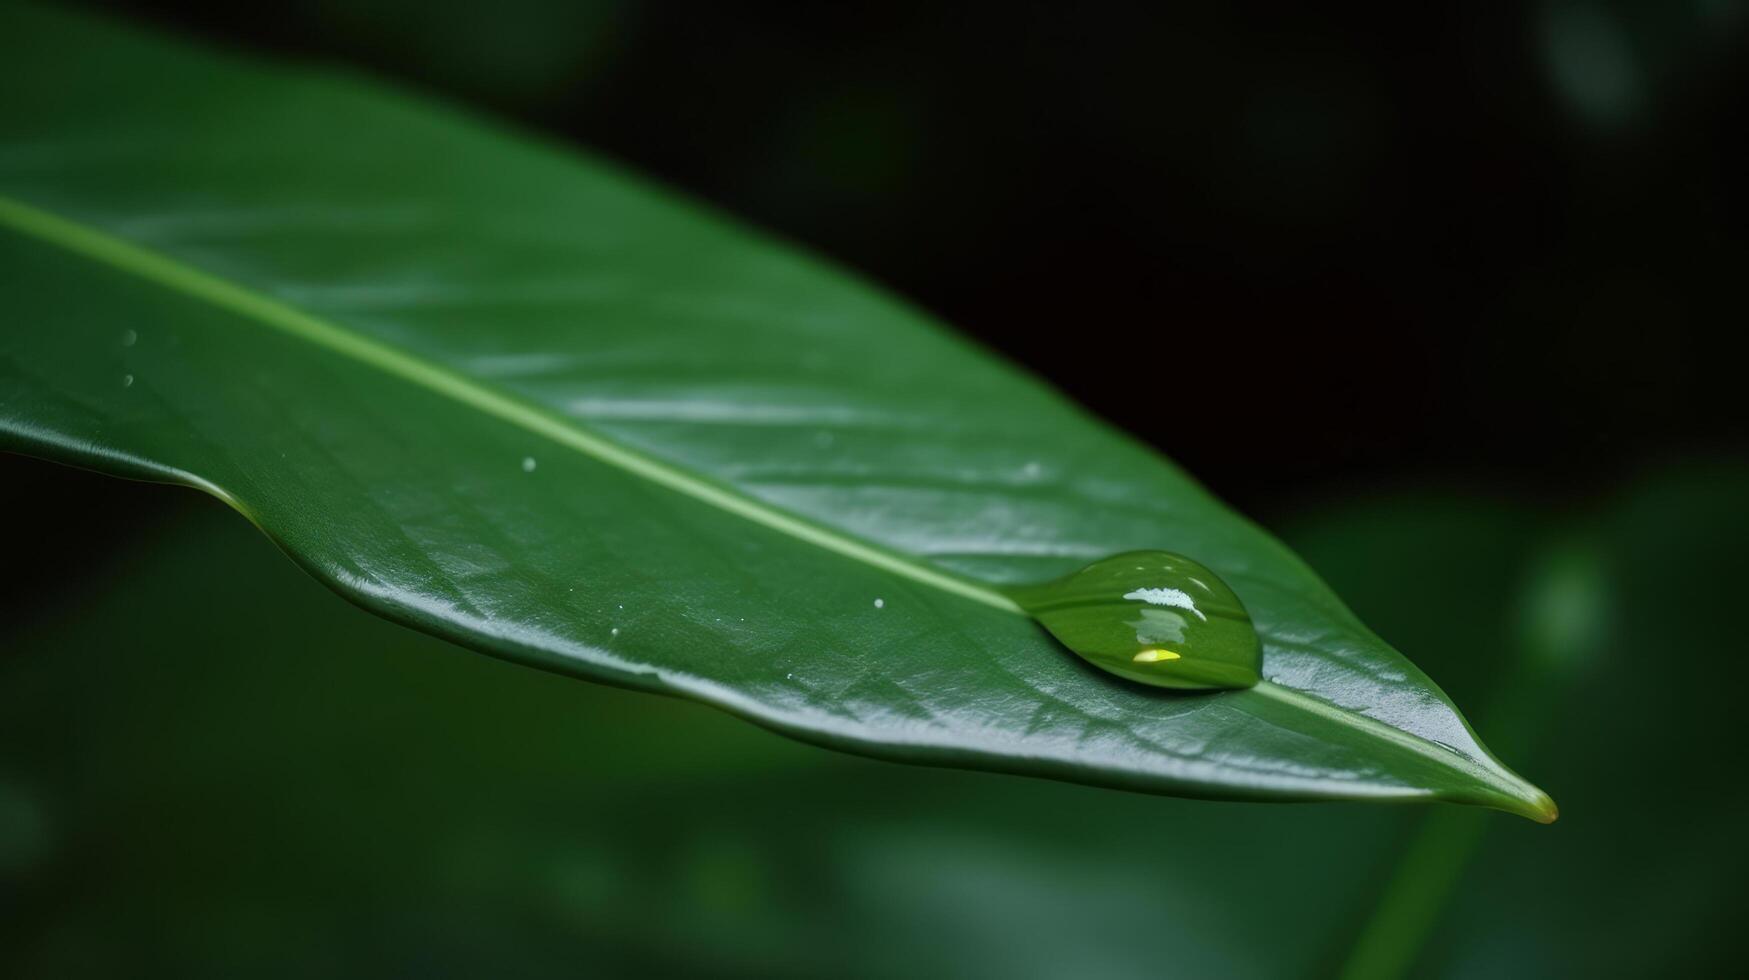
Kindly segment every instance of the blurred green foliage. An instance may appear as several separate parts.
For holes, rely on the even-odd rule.
[[[1480,710],[1481,734],[1532,760],[1566,810],[1555,827],[1446,809],[1221,804],[1148,797],[1019,778],[885,765],[799,745],[698,706],[578,683],[482,658],[374,619],[320,589],[235,515],[190,494],[118,484],[80,561],[9,610],[0,641],[0,969],[7,976],[459,975],[976,976],[1298,975],[1404,967],[1421,976],[1617,975],[1724,970],[1734,954],[1720,942],[1746,851],[1733,837],[1745,795],[1723,760],[1744,664],[1716,653],[1738,643],[1731,582],[1749,537],[1741,512],[1749,473],[1709,469],[1649,479],[1580,514],[1555,514],[1467,495],[1407,491],[1304,514],[1286,536],[1379,631]],[[7,460],[15,491],[46,466]],[[27,496],[10,502],[13,514],[44,510]]]

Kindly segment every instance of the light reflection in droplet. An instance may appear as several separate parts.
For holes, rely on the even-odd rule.
[[[1159,587],[1137,589],[1125,594],[1124,599],[1144,602],[1154,605],[1175,607],[1187,610],[1205,621],[1207,617],[1197,609],[1195,602],[1185,591],[1171,588]]]

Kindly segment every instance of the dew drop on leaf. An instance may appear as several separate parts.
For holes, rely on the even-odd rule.
[[[1008,594],[1066,647],[1096,667],[1130,680],[1157,686],[1189,690],[1249,688],[1260,680],[1261,646],[1249,615],[1235,593],[1208,568],[1184,556],[1164,551],[1137,551],[1104,558],[1053,582],[1008,589]]]
[[[522,460],[521,467],[524,472],[533,472],[537,466],[536,460],[530,456],[525,456]]]

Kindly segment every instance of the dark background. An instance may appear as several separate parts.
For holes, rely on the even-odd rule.
[[[1722,336],[1743,322],[1742,275],[1749,112],[1749,11],[1732,2],[1476,4],[1346,12],[1218,3],[1119,6],[654,4],[510,0],[460,9],[405,0],[218,6],[176,1],[97,4],[148,24],[395,80],[600,153],[863,272],[1036,371],[1106,418],[1162,448],[1232,502],[1261,515],[1384,482],[1441,480],[1559,498],[1588,493],[1669,458],[1740,453],[1749,429],[1738,364],[1721,351]]]
[[[1158,10],[1041,4],[913,10],[501,0],[462,11],[409,0],[328,0],[296,5],[99,4],[148,26],[388,80],[604,155],[855,268],[977,336],[1167,453],[1289,542],[1371,626],[1439,680],[1492,746],[1561,801],[1554,827],[1464,808],[1207,804],[1035,780],[876,763],[799,745],[700,706],[588,685],[480,657],[366,615],[337,600],[220,504],[182,488],[140,486],[16,456],[0,459],[0,660],[0,974],[26,976],[858,976],[1518,976],[1716,976],[1743,973],[1734,908],[1749,868],[1741,762],[1742,556],[1749,551],[1749,416],[1727,334],[1741,323],[1749,11],[1731,2],[1554,3],[1343,14],[1212,3]]]

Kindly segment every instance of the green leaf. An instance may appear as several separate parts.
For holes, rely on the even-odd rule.
[[[1098,424],[1050,391],[868,286],[598,165],[356,81],[230,60],[60,14],[12,8],[0,14],[0,266],[8,274],[6,330],[0,336],[0,440],[19,450],[118,474],[201,487],[242,512],[311,573],[366,609],[484,651],[575,675],[700,699],[808,741],[905,761],[994,769],[1175,794],[1252,799],[1457,800],[1552,820],[1552,802],[1493,758],[1438,687],[1356,620],[1301,561],[1150,450]],[[1265,682],[1250,690],[1191,697],[1114,682],[1062,650],[997,588],[1056,577],[1105,554],[1143,548],[1174,550],[1213,568],[1241,596],[1262,637]]]

